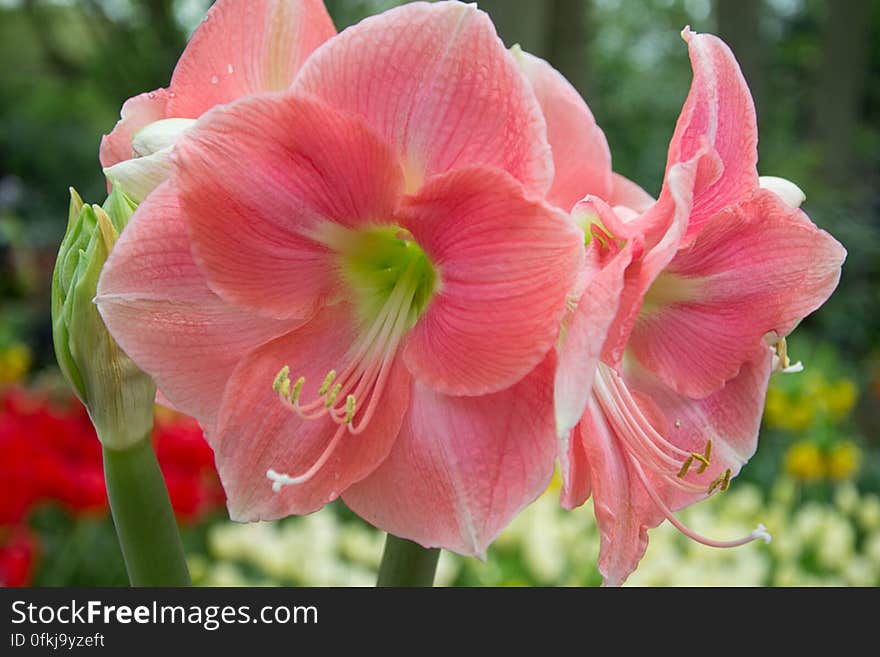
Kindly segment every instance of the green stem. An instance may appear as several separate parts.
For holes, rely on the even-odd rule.
[[[178,529],[166,486],[149,437],[121,451],[103,446],[104,473],[111,510],[130,581],[132,586],[189,586],[191,582]]]
[[[432,586],[441,549],[431,548],[424,548],[413,542],[388,534],[386,541],[377,583],[378,587],[428,587]]]

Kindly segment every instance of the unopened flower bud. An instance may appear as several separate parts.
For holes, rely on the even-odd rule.
[[[112,247],[136,207],[119,189],[114,190],[103,206],[85,204],[72,188],[68,227],[60,248],[52,280],[52,306],[53,338],[57,361],[63,374],[80,400],[85,404],[101,441],[108,447],[123,449],[143,439],[151,431],[155,385],[121,350],[108,333],[93,301],[99,276]]]

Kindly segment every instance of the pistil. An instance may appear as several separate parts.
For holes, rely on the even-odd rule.
[[[270,469],[266,475],[273,483],[273,490],[279,491],[283,486],[306,483],[319,471],[348,434],[360,434],[367,428],[377,409],[399,349],[406,334],[424,310],[437,285],[437,277],[425,254],[414,244],[408,244],[406,234],[395,228],[372,228],[362,232],[334,226],[316,232],[322,241],[339,253],[341,276],[351,292],[361,330],[346,358],[347,365],[339,371],[332,369],[327,373],[312,399],[304,401],[302,396],[309,383],[303,375],[291,383],[289,366],[282,367],[271,384],[282,403],[305,420],[318,420],[326,416],[339,426],[318,459],[303,473],[293,476]]]
[[[702,474],[711,466],[712,441],[708,440],[703,452],[689,452],[679,447],[659,433],[645,416],[620,375],[605,365],[600,363],[594,385],[595,394],[603,414],[612,427],[626,458],[642,485],[657,508],[679,531],[697,542],[714,547],[735,547],[760,538],[769,543],[770,536],[763,524],[746,537],[731,541],[719,541],[707,538],[691,530],[678,519],[665,503],[646,473],[646,468],[665,484],[688,493],[710,495],[717,490],[724,491],[729,487],[732,471],[728,468],[707,486],[684,480],[691,473],[695,463],[699,464],[695,469],[697,474]]]

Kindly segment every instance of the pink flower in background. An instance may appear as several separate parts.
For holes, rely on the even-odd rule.
[[[777,179],[759,180],[757,172],[757,131],[752,98],[730,50],[718,38],[684,30],[695,77],[671,141],[665,181],[658,201],[648,207],[639,189],[619,179],[611,199],[589,196],[572,213],[589,234],[584,272],[576,290],[577,307],[567,319],[556,378],[556,408],[564,482],[563,505],[570,509],[583,503],[592,494],[602,539],[599,566],[607,584],[620,584],[637,565],[648,543],[646,530],[667,519],[689,536],[710,545],[733,546],[768,534],[761,528],[743,540],[724,542],[706,540],[682,525],[671,513],[726,487],[755,450],[766,388],[774,358],[767,344],[775,344],[828,298],[838,281],[845,251],[831,236],[816,227],[798,207],[803,195],[790,183]]]
[[[611,154],[603,131],[598,127],[592,113],[576,89],[546,61],[521,50],[518,45],[510,49],[532,88],[539,103],[547,125],[547,138],[551,146],[554,166],[554,179],[547,193],[547,201],[569,213],[576,203],[589,194],[608,199],[613,193],[616,178],[611,169]]]
[[[514,46],[511,50],[536,95],[547,125],[547,136],[552,151],[555,177],[547,194],[548,201],[567,212],[571,211],[577,202],[590,195],[603,199],[613,206],[622,206],[642,212],[653,204],[654,199],[633,182],[612,171],[610,150],[603,131],[599,128],[591,111],[578,92],[566,79],[547,62]]]
[[[217,0],[192,36],[175,69],[168,89],[159,89],[130,98],[122,107],[121,118],[111,133],[103,138],[100,150],[100,161],[110,182],[120,185],[133,200],[140,202],[171,173],[170,155],[176,141],[205,112],[211,108],[254,93],[284,90],[289,86],[308,55],[319,45],[335,34],[335,28],[321,0]]]
[[[231,515],[236,520],[270,519],[314,511],[340,496],[360,516],[395,535],[469,554],[480,554],[514,515],[546,488],[555,459],[552,385],[558,327],[583,254],[581,232],[564,213],[542,201],[553,181],[553,165],[540,106],[511,54],[504,49],[488,17],[470,4],[411,3],[364,21],[326,42],[305,61],[289,93],[254,95],[208,112],[176,146],[173,175],[140,206],[110,256],[99,285],[98,305],[111,333],[175,406],[199,419],[215,452]]]

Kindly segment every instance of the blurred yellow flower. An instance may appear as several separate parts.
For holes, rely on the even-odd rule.
[[[810,398],[800,398],[776,387],[771,387],[768,391],[765,408],[765,416],[769,425],[795,432],[802,432],[811,426],[815,418],[816,412],[816,406]]]
[[[802,441],[792,445],[787,451],[785,457],[785,469],[788,474],[799,480],[809,482],[819,480],[825,476],[825,460],[821,451],[816,445],[807,441]]]
[[[830,478],[836,480],[847,480],[852,478],[858,470],[861,460],[861,451],[857,445],[850,441],[842,441],[831,448],[826,460],[827,473]]]
[[[835,383],[824,386],[823,393],[823,400],[830,414],[836,419],[842,418],[849,414],[855,405],[858,394],[858,389],[856,385],[852,380],[844,378]]]
[[[774,426],[779,426],[781,418],[785,415],[785,411],[787,404],[786,394],[781,389],[772,386],[768,389],[765,404],[765,418],[768,423]]]
[[[561,473],[558,467],[557,467],[554,472],[553,476],[544,494],[547,495],[558,495],[562,488],[562,478]]]
[[[5,385],[20,382],[30,369],[32,358],[31,350],[25,345],[20,343],[16,343],[0,351],[0,385]]]
[[[858,398],[859,391],[855,382],[847,377],[832,382],[820,372],[814,370],[796,381],[774,379],[767,393],[765,409],[765,421],[771,426],[793,432],[802,432],[812,427],[817,417],[839,421],[846,417],[853,409]]]

